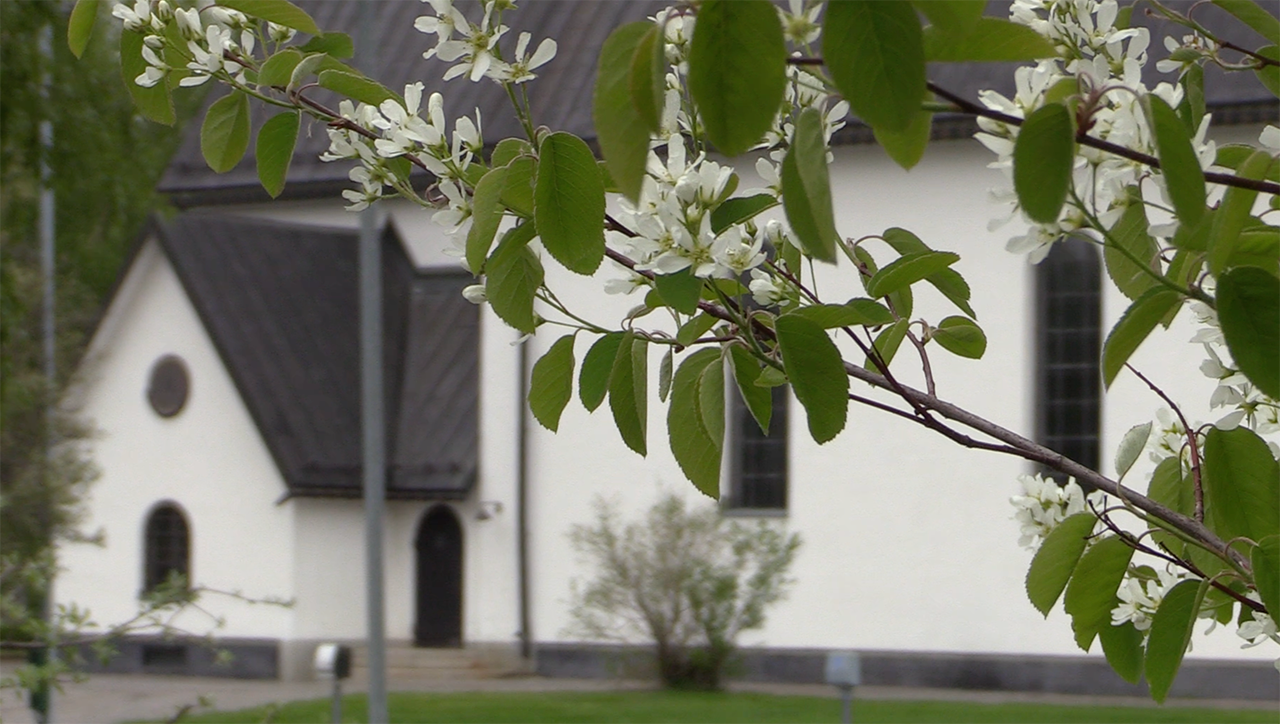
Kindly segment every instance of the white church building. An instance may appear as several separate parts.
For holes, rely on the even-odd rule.
[[[572,525],[590,523],[599,496],[636,519],[666,490],[741,520],[761,519],[802,537],[789,596],[769,610],[767,625],[742,637],[746,677],[820,682],[827,651],[858,650],[866,684],[1141,694],[1109,670],[1099,650],[1080,652],[1060,608],[1044,620],[1022,589],[1031,554],[1020,546],[1009,500],[1032,465],[1016,458],[965,449],[896,417],[853,404],[845,432],[827,445],[813,443],[796,400],[781,408],[769,437],[733,407],[720,502],[709,501],[686,482],[666,445],[665,405],[650,401],[648,458],[627,449],[603,408],[591,414],[572,400],[554,434],[534,421],[523,400],[529,368],[559,335],[542,333],[523,342],[486,307],[469,304],[459,292],[472,278],[443,250],[447,241],[425,212],[393,202],[382,208],[388,502],[384,537],[387,635],[396,649],[448,649],[474,669],[598,677],[609,671],[607,650],[567,634],[572,583],[589,573],[567,538]],[[365,634],[364,514],[361,503],[356,215],[342,210],[347,167],[316,160],[328,141],[317,123],[299,143],[284,199],[268,203],[249,160],[221,177],[204,168],[195,126],[160,186],[182,211],[145,229],[93,338],[76,400],[100,431],[91,449],[102,476],[90,490],[87,527],[105,532],[105,546],[69,545],[60,550],[59,600],[86,607],[104,624],[133,616],[141,594],[176,570],[200,586],[295,602],[283,608],[210,595],[201,604],[226,621],[216,634],[236,658],[220,669],[198,640],[127,639],[107,670],[307,679],[315,645],[333,640],[359,644]],[[842,132],[831,170],[838,229],[855,237],[902,225],[934,248],[958,252],[989,347],[982,361],[934,356],[938,395],[1114,475],[1111,453],[1130,426],[1152,419],[1162,403],[1138,379],[1124,374],[1104,395],[1096,367],[1100,340],[1126,306],[1090,248],[1064,246],[1039,267],[1003,250],[1013,226],[990,233],[987,221],[1007,212],[987,196],[1002,181],[966,119],[939,118],[924,161],[907,173],[896,166],[855,122]],[[653,11],[646,4],[556,2],[528,2],[509,18],[515,27],[561,38],[560,55],[530,91],[539,122],[589,138],[594,59],[610,29]],[[379,2],[384,82],[391,88],[419,79],[444,92],[454,117],[480,106],[489,143],[519,132],[498,89],[460,79],[440,88],[412,27],[420,2]],[[1197,638],[1172,695],[1276,698],[1272,651],[1244,650],[1231,630]],[[1213,420],[1190,315],[1184,312],[1171,329],[1148,340],[1131,361],[1166,388],[1185,390],[1191,419]],[[607,264],[589,281],[548,264],[548,282],[567,303],[603,325],[622,318],[639,298],[602,294],[602,280],[622,274]],[[1261,89],[1226,84],[1227,97],[1209,97],[1227,134],[1252,139],[1277,109]],[[1006,68],[936,68],[939,83],[971,98],[988,79],[1011,77]],[[352,28],[358,3],[308,4],[321,28]],[[824,294],[854,289],[847,266],[819,271]],[[930,290],[916,301],[923,315],[946,310]],[[579,335],[578,360],[595,338]],[[178,621],[203,626],[193,613]]]

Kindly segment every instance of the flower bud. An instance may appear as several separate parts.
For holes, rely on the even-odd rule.
[[[165,41],[163,37],[158,35],[148,35],[144,37],[144,44],[149,47],[155,50],[159,50],[164,47]]]
[[[268,34],[271,40],[276,43],[284,43],[289,41],[296,35],[296,31],[292,28],[268,22]]]
[[[482,304],[488,301],[486,287],[482,284],[476,284],[465,287],[462,291],[463,296],[470,302],[477,305]]]

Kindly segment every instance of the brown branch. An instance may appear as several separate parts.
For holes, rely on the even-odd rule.
[[[1012,125],[1021,126],[1024,119],[991,110],[958,96],[930,81],[926,85],[932,92],[957,106],[958,111],[966,114],[980,116]],[[1082,130],[1076,134],[1076,141],[1080,144],[1108,152],[1157,169],[1161,168],[1159,158],[1090,136]],[[1217,172],[1204,172],[1205,181],[1273,194],[1280,194],[1280,184]]]
[[[1184,534],[1203,543],[1205,547],[1231,560],[1243,571],[1252,572],[1251,564],[1242,554],[1230,547],[1202,523],[1121,485],[1098,472],[997,424],[944,400],[848,362],[844,362],[846,375],[895,394],[915,410],[920,423],[963,445],[1015,455],[1032,462],[1036,462],[1074,477],[1081,482],[1113,495],[1167,523]],[[1004,447],[973,440],[932,418],[930,412],[935,413],[1002,443]],[[699,301],[698,308],[711,316],[733,323],[737,321],[730,312],[711,302]],[[634,272],[635,262],[623,254],[606,247],[606,256]],[[606,226],[632,237],[636,234],[606,214]],[[766,339],[777,340],[774,331],[758,323],[752,329]],[[651,279],[652,272],[636,271]]]

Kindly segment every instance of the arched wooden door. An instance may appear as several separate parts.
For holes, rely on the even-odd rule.
[[[439,647],[458,647],[462,645],[462,531],[458,519],[448,506],[438,505],[429,510],[421,521],[416,539],[417,568],[415,641],[418,646]]]

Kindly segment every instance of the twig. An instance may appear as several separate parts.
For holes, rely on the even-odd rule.
[[[1179,407],[1158,387],[1129,363],[1124,366],[1131,371],[1170,406],[1179,419],[1187,436],[1190,451],[1194,496],[1194,516],[1197,521],[1204,522],[1204,506],[1201,473],[1201,466],[1195,434]]]

